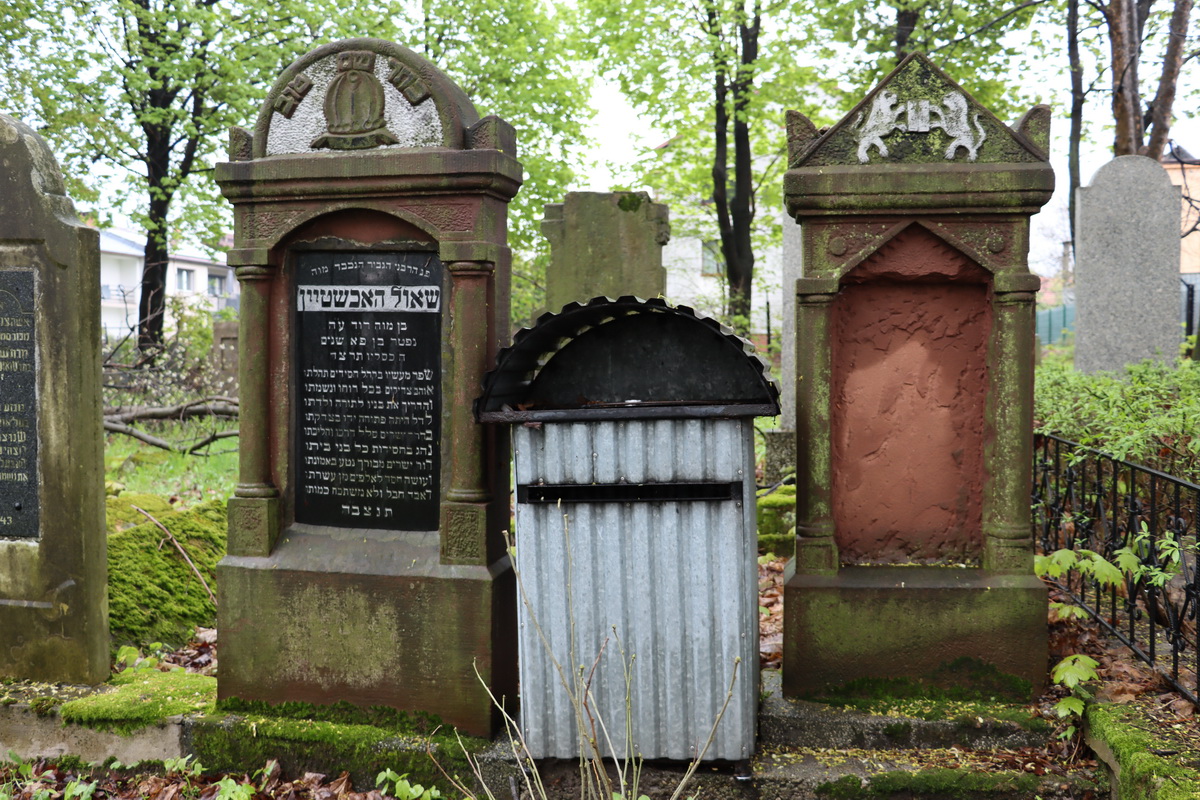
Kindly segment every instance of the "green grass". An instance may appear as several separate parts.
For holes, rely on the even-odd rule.
[[[105,480],[111,484],[117,484],[126,491],[156,495],[166,498],[178,498],[177,505],[186,506],[213,499],[225,500],[232,495],[237,481],[238,458],[236,437],[218,441],[209,448],[213,455],[187,455],[152,447],[123,434],[109,434],[106,439],[105,454]],[[166,423],[155,426],[151,433],[168,441],[195,440],[207,430],[197,424]]]

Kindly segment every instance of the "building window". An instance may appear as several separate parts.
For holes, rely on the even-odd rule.
[[[190,292],[194,291],[194,270],[181,268],[177,270],[177,290],[181,292]]]
[[[702,245],[702,257],[701,272],[702,276],[721,277],[724,273],[724,261],[721,251],[721,245],[719,240],[705,240]]]
[[[208,278],[208,295],[215,297],[222,297],[226,295],[226,280],[225,276],[210,275]]]
[[[107,300],[111,299],[111,292],[110,285],[104,284],[106,285],[101,285],[101,300]]]

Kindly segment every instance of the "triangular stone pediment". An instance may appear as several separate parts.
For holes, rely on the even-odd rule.
[[[847,266],[842,277],[843,282],[852,283],[883,279],[898,281],[987,283],[990,278],[990,271],[978,264],[974,258],[918,221],[901,227],[876,247],[865,250]]]
[[[1047,158],[1037,142],[1005,125],[927,58],[924,54],[912,53],[839,122],[798,152],[792,135],[792,167],[883,164],[1043,163]],[[789,133],[805,129],[798,123],[789,125]]]

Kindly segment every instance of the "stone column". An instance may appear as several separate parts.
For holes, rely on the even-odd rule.
[[[267,265],[237,266],[236,274],[241,286],[239,317],[239,479],[234,496],[228,503],[229,529],[228,553],[240,556],[269,556],[277,532],[278,492],[271,479],[268,428],[269,389],[269,295],[276,271]]]
[[[1034,283],[1038,277],[1025,275],[1026,281],[1006,280],[1007,276],[998,276],[993,294],[993,331],[989,355],[992,390],[989,394],[987,415],[992,425],[993,439],[985,447],[985,469],[990,479],[985,487],[983,500],[984,570],[1028,575],[1032,571],[1033,557],[1029,493],[1032,479],[1032,400],[1034,372],[1032,359],[1026,355],[1032,351],[1036,294],[1029,286],[1009,286],[1004,284]]]
[[[831,490],[832,485],[829,394],[828,389],[831,373],[831,337],[832,305],[837,295],[837,280],[800,278],[796,283],[796,336],[794,341],[796,373],[795,409],[797,491],[795,568],[798,573],[817,574],[834,574],[838,567],[838,556],[834,533]]]
[[[485,429],[473,418],[472,403],[479,390],[488,364],[488,318],[478,315],[477,310],[488,307],[489,286],[496,267],[492,262],[454,261],[448,265],[451,280],[449,350],[453,355],[450,380],[452,387],[449,414],[449,481],[442,508],[440,555],[442,564],[487,564],[487,506],[490,499],[485,453]]]

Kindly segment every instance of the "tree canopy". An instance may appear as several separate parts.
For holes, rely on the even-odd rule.
[[[442,0],[364,7],[348,3],[318,6],[298,0],[15,0],[0,7],[0,43],[6,55],[0,85],[12,112],[33,122],[48,137],[61,161],[73,195],[104,221],[114,211],[146,229],[145,262],[138,334],[140,345],[153,348],[162,342],[166,266],[172,244],[186,238],[213,246],[228,229],[229,212],[211,177],[213,162],[223,159],[227,128],[250,123],[274,76],[299,55],[324,41],[364,34],[393,39],[425,54],[460,82],[484,113],[499,113],[517,127],[528,179],[516,205],[515,245],[531,247],[537,230],[530,211],[556,198],[571,178],[566,148],[580,141],[587,97],[585,83],[570,70],[570,52],[556,20],[537,0],[498,0],[485,4],[453,4]]]

